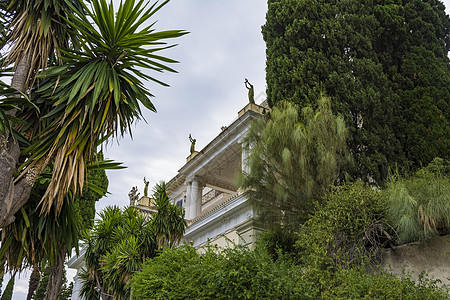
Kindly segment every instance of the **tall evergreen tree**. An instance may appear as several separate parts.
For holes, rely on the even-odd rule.
[[[349,145],[358,163],[358,176],[364,177],[368,174],[378,180],[387,178],[387,165],[397,163],[414,169],[438,156],[448,158],[450,145],[450,84],[448,51],[450,44],[450,18],[445,13],[443,4],[437,0],[405,0],[401,1],[383,0],[368,1],[354,0],[335,1],[323,0],[268,0],[267,22],[263,27],[263,35],[267,45],[267,94],[270,107],[283,100],[290,100],[303,107],[313,103],[320,93],[324,92],[332,98],[333,109],[343,115],[350,132]]]

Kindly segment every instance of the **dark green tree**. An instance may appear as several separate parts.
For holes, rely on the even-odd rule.
[[[45,299],[45,294],[47,285],[49,281],[49,274],[50,270],[48,268],[44,270],[43,275],[32,297],[33,300]]]
[[[267,18],[262,32],[267,45],[267,94],[270,107],[283,100],[290,100],[302,107],[313,104],[320,93],[324,92],[331,97],[333,110],[342,114],[350,133],[348,143],[357,163],[354,174],[365,179],[369,175],[379,181],[388,177],[388,165],[396,163],[414,169],[438,156],[448,158],[450,145],[450,74],[450,66],[448,57],[450,20],[445,13],[443,4],[439,0],[371,1],[348,0],[342,1],[316,0],[269,0]]]
[[[33,269],[29,279],[28,292],[27,296],[27,300],[31,300],[36,290],[40,284],[41,277],[40,270],[38,267],[33,267]]]

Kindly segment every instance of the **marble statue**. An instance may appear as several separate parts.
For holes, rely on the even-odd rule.
[[[137,186],[133,187],[132,188],[128,195],[129,197],[130,202],[130,206],[136,206],[137,202],[138,198],[139,200],[139,195]]]

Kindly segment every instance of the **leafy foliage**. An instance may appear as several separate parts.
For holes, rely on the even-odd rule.
[[[213,248],[207,248],[206,253],[199,255],[193,247],[183,246],[179,248],[166,250],[159,256],[148,261],[141,272],[134,276],[133,285],[134,297],[142,299],[267,299],[294,298],[301,293],[299,281],[295,280],[301,274],[293,272],[294,267],[286,260],[281,259],[275,262],[264,251],[254,251],[245,247],[239,246],[221,251]]]
[[[248,172],[243,173],[241,187],[247,190],[246,195],[260,207],[260,214],[264,224],[282,224],[285,230],[297,228],[299,223],[304,221],[314,204],[322,194],[329,190],[331,186],[340,176],[341,168],[348,158],[346,147],[347,132],[343,119],[332,114],[329,99],[321,97],[315,110],[310,107],[303,108],[301,114],[293,104],[286,103],[272,110],[270,120],[266,123],[262,120],[258,120],[253,123],[243,145],[250,154],[247,160]]]
[[[171,203],[166,191],[166,186],[164,181],[155,186],[153,190],[154,192],[153,196],[154,200],[156,213],[153,214],[151,218],[152,227],[153,227],[159,250],[164,245],[168,245],[170,248],[179,243],[185,231],[187,224],[184,218],[184,209]]]
[[[16,220],[13,224],[1,229],[2,235],[2,242],[0,254],[0,259],[5,262],[10,270],[20,270],[28,266],[42,267],[48,263],[51,264],[55,262],[59,250],[62,245],[67,245],[67,255],[70,256],[73,247],[78,247],[78,222],[69,196],[65,196],[65,201],[62,207],[59,215],[57,215],[55,206],[48,215],[42,214],[36,208],[46,188],[45,179],[41,182],[37,183],[30,200],[27,204],[16,216]]]
[[[129,285],[136,271],[140,271],[145,260],[156,256],[158,251],[164,246],[170,248],[178,244],[185,230],[184,210],[171,203],[166,191],[165,183],[161,182],[154,187],[155,211],[148,217],[134,207],[128,207],[122,210],[117,207],[108,207],[100,213],[100,218],[91,231],[85,233],[86,246],[85,259],[87,268],[81,275],[83,283],[81,294],[88,299],[94,299],[98,298],[97,290],[104,294],[109,294],[118,299],[127,299],[131,292]]]
[[[341,266],[361,265],[371,258],[375,257],[379,248],[384,246],[388,238],[385,224],[381,221],[383,217],[381,202],[381,193],[366,186],[361,182],[335,188],[333,192],[326,195],[324,205],[316,210],[314,214],[302,227],[298,234],[297,246],[304,262],[316,268],[326,270]]]
[[[450,232],[450,178],[441,171],[445,170],[442,159],[436,158],[429,166],[418,171],[415,176],[404,178],[397,176],[393,178],[388,187],[384,201],[384,205],[389,222],[392,224],[398,235],[400,244],[415,241],[421,241],[437,235]]]
[[[46,295],[45,294],[49,280],[49,276],[51,271],[50,268],[46,268],[43,273],[43,275],[36,290],[35,291],[31,299],[38,300],[46,299]],[[71,282],[68,286],[67,283],[66,271],[64,269],[63,273],[63,277],[61,291],[58,300],[69,300],[72,293],[73,286],[73,282]]]
[[[437,281],[429,279],[422,273],[418,283],[414,282],[409,276],[404,275],[400,278],[386,272],[382,272],[379,274],[370,274],[360,269],[351,269],[347,270],[341,269],[335,274],[331,284],[333,288],[325,289],[321,295],[321,299],[389,299],[408,299],[412,300],[427,299],[449,299],[449,292],[439,287]]]
[[[15,280],[15,273],[13,274],[9,280],[2,295],[1,296],[0,300],[11,300],[13,295],[13,291]]]
[[[350,0],[346,1],[312,0],[269,0],[266,23],[263,27],[263,36],[267,45],[266,74],[268,102],[271,107],[282,101],[289,100],[303,107],[315,104],[315,99],[323,92],[332,98],[333,111],[341,113],[349,130],[348,144],[357,162],[352,172],[365,180],[368,174],[378,182],[388,179],[388,165],[396,163],[403,168],[415,170],[428,163],[435,157],[449,158],[450,138],[450,62],[447,55],[450,45],[450,20],[441,1],[433,0],[369,1]]]
[[[75,211],[80,222],[80,232],[92,228],[95,216],[95,203],[101,199],[105,195],[108,188],[108,180],[105,169],[100,165],[105,163],[102,152],[98,153],[92,166],[88,167],[87,174],[88,182],[88,186],[83,189],[83,193],[75,197],[75,201],[73,203]]]
[[[144,300],[151,299],[315,299],[359,299],[367,297],[371,299],[448,299],[448,293],[444,290],[437,287],[436,282],[431,281],[424,277],[416,284],[406,276],[399,278],[384,272],[369,274],[361,268],[343,269],[339,268],[334,272],[315,268],[307,265],[301,266],[294,264],[287,256],[281,255],[275,262],[270,255],[261,248],[254,250],[241,246],[225,249],[207,248],[205,254],[199,254],[193,247],[185,245],[178,248],[165,250],[161,255],[149,260],[141,271],[134,276],[132,284],[134,297]]]
[[[2,22],[4,39],[11,47],[5,58],[4,65],[15,63],[15,68],[17,68],[19,62],[29,60],[30,67],[27,76],[30,80],[26,83],[26,87],[33,86],[34,78],[39,71],[56,62],[56,56],[60,54],[59,48],[68,48],[70,43],[76,43],[76,36],[68,32],[69,24],[63,20],[71,14],[69,7],[73,5],[80,7],[80,1],[76,0],[55,0],[49,1],[39,0],[30,2],[25,0],[14,0],[12,1],[2,1],[0,5],[1,14],[4,22]],[[1,44],[3,48],[7,44]]]

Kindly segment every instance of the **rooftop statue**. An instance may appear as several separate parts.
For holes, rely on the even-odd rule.
[[[144,196],[147,197],[148,195],[148,189],[149,181],[146,181],[146,180],[145,176],[143,180],[144,182]]]
[[[138,198],[139,200],[139,195],[137,186],[133,187],[132,188],[128,195],[129,197],[130,202],[130,206],[136,206],[137,202]]]
[[[253,85],[249,82],[247,78],[245,78],[245,87],[249,90],[248,93],[249,102],[253,104],[255,104],[254,95],[254,89]]]
[[[191,143],[190,150],[190,154],[193,154],[195,151],[195,147],[196,139],[193,139],[190,133],[189,135],[189,139]]]

